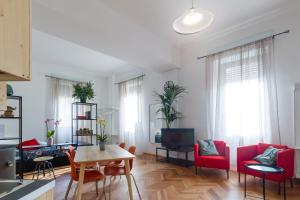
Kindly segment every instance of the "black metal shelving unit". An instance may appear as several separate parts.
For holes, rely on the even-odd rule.
[[[97,119],[98,121],[97,115],[98,117],[97,108],[97,104],[95,103],[88,103],[74,102],[71,107],[72,135],[72,143],[76,145],[77,146],[86,146],[93,145],[93,136],[97,136],[98,134],[98,128]],[[77,132],[79,129],[79,122],[89,122],[89,127],[80,127],[83,128],[90,128],[90,130],[93,130],[93,134],[94,135],[78,135]],[[83,116],[83,114],[87,111],[91,111],[90,118],[84,119],[78,118],[78,116]],[[79,137],[89,137],[90,142],[86,143],[80,143],[79,141]],[[95,128],[93,129],[93,124]],[[96,139],[96,143],[98,143],[97,141]]]
[[[3,120],[18,120],[19,136],[17,137],[10,137],[0,138],[1,141],[16,140],[18,140],[18,144],[16,144],[19,148],[19,157],[16,159],[19,159],[19,175],[22,180],[23,178],[23,150],[21,146],[22,140],[22,96],[7,96],[8,101],[9,100],[13,100],[18,101],[18,116],[10,117],[0,116],[0,119]]]

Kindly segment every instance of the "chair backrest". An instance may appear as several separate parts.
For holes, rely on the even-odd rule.
[[[285,145],[273,144],[259,143],[257,146],[257,153],[260,154],[264,153],[264,152],[267,148],[271,146],[278,149],[286,149],[289,147]]]
[[[71,145],[68,146],[69,152],[70,154],[73,159],[75,158],[75,153],[76,155],[75,148]]]
[[[125,149],[126,143],[122,142],[124,143],[120,143],[119,146],[120,147],[124,149]],[[116,165],[118,165],[122,163],[122,160],[118,160],[113,163]]]
[[[136,150],[136,147],[134,146],[130,146],[128,150],[128,152],[134,155]],[[130,171],[132,169],[133,165],[133,159],[131,159],[129,160],[130,166]]]
[[[119,146],[120,147],[124,149],[126,145],[126,143],[122,142],[124,143],[120,143]]]
[[[77,175],[75,166],[74,159],[70,153],[68,152],[66,152],[67,155],[69,159],[71,171],[71,176],[73,180],[78,180],[78,175]]]

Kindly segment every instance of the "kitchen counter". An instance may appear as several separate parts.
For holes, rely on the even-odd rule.
[[[53,180],[23,180],[23,184],[19,184],[16,182],[1,180],[0,181],[0,188],[4,188],[5,187],[9,189],[8,191],[1,191],[0,198],[0,200],[13,200],[11,199],[17,200],[17,199],[21,200],[48,199],[53,199],[53,189],[55,186],[55,181]]]

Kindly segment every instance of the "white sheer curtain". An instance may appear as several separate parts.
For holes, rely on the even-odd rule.
[[[125,142],[127,146],[133,145],[137,146],[137,150],[142,153],[143,145],[143,137],[142,114],[142,77],[127,81],[119,84],[120,106],[120,142]]]
[[[281,143],[280,139],[278,115],[277,97],[274,66],[272,62],[273,58],[273,38],[268,38],[251,44],[239,47],[217,54],[212,55],[208,57],[206,67],[207,102],[208,130],[208,136],[213,139],[219,139],[224,140],[231,146],[232,154],[231,158],[236,159],[236,146],[255,144],[259,142],[266,142]]]
[[[71,105],[73,101],[72,95],[73,93],[73,84],[77,83],[76,82],[62,79],[49,77],[49,82],[50,90],[48,100],[48,102],[46,106],[47,108],[47,118],[57,120],[61,120],[55,135],[55,143],[71,142]]]

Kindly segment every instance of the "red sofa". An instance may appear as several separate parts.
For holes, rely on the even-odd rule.
[[[200,167],[213,168],[226,170],[227,176],[227,178],[229,178],[230,160],[230,150],[229,148],[224,141],[214,141],[214,143],[219,154],[219,156],[205,156],[199,155],[199,150],[200,148],[199,144],[195,144],[194,147],[194,164],[196,172],[197,175],[197,167]]]
[[[285,170],[285,177],[284,179],[284,174],[266,174],[265,178],[269,180],[274,181],[279,183],[285,181],[285,179],[290,179],[291,181],[291,186],[293,186],[292,179],[294,175],[294,159],[295,151],[287,146],[283,145],[271,144],[259,143],[258,145],[254,145],[239,147],[237,149],[237,169],[239,176],[239,183],[240,181],[240,175],[241,173],[245,174],[245,164],[259,163],[257,161],[253,160],[254,157],[258,155],[263,153],[269,146],[273,146],[275,148],[284,149],[277,153],[276,166],[281,167]],[[252,175],[256,177],[262,177],[261,173],[253,171],[252,171],[248,169],[246,174]]]

